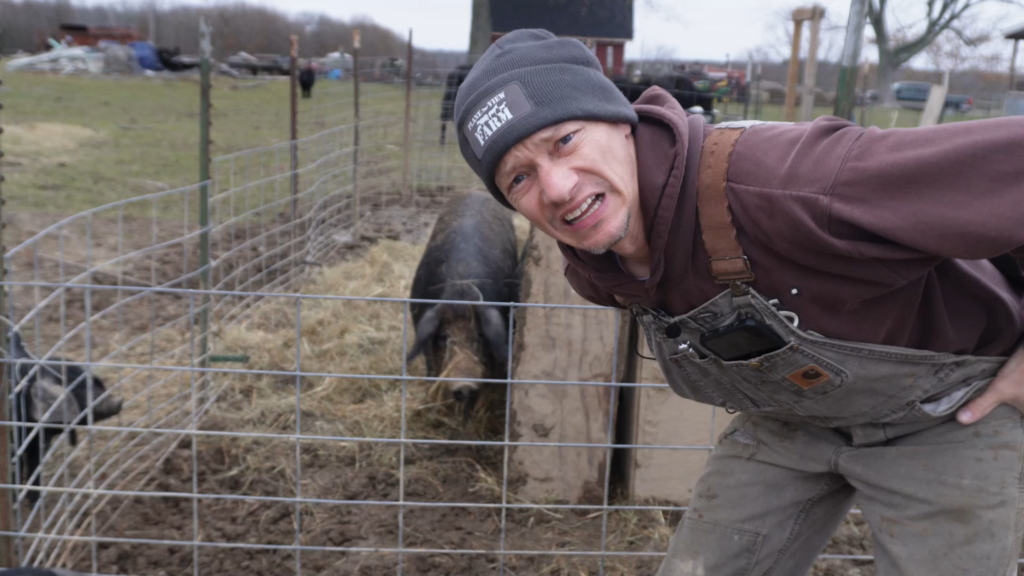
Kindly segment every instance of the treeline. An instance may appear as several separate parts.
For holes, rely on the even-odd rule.
[[[299,35],[300,57],[320,56],[339,49],[351,53],[353,27],[361,30],[361,55],[368,57],[405,57],[407,39],[369,20],[344,21],[323,15],[309,14],[290,16],[271,8],[239,2],[223,3],[210,6],[174,5],[163,7],[141,4],[115,3],[96,5],[75,4],[68,0],[0,0],[0,53],[9,54],[20,51],[35,52],[48,50],[47,38],[61,39],[59,27],[60,23],[76,23],[90,25],[131,25],[141,37],[152,39],[157,45],[170,48],[179,47],[183,53],[197,53],[199,40],[198,23],[202,14],[213,28],[214,57],[224,58],[237,52],[287,54],[289,50],[289,35]],[[464,54],[417,50],[414,57],[416,67],[451,67],[465,58]]]

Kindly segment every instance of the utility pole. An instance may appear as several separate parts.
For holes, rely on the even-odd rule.
[[[855,100],[856,80],[867,15],[868,4],[869,0],[851,0],[851,7],[840,65],[841,65],[839,77],[834,115],[841,118],[851,119]]]

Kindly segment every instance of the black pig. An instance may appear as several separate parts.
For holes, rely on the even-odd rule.
[[[509,306],[450,304],[443,301],[512,302],[518,301],[520,280],[515,232],[510,212],[485,193],[471,192],[452,199],[445,204],[432,232],[414,277],[411,298],[442,301],[438,303],[417,303],[410,306],[415,329],[415,343],[407,356],[411,360],[423,352],[429,377],[457,378],[448,383],[453,399],[463,404],[464,417],[468,419],[480,395],[479,379],[505,379],[509,347],[508,336]]]
[[[448,73],[446,80],[445,91],[442,98],[440,119],[441,121],[440,144],[445,146],[446,138],[447,121],[455,121],[454,112],[455,102],[458,90],[464,82],[472,67],[472,64],[461,64]]]
[[[299,71],[298,78],[303,98],[311,98],[311,92],[316,79],[316,74],[314,70],[311,66],[305,66]]]
[[[10,334],[10,359],[12,363],[13,383],[16,387],[27,380],[27,384],[15,394],[13,412],[15,421],[28,424],[39,422],[52,425],[80,425],[88,423],[89,389],[91,379],[93,422],[99,422],[120,413],[123,400],[107,393],[103,381],[81,366],[70,364],[54,364],[46,361],[40,362],[25,349],[20,334],[14,330]],[[22,484],[32,478],[53,441],[63,433],[64,428],[50,427],[42,428],[25,443],[34,426],[15,426],[16,446],[23,450],[20,459],[20,477]],[[38,491],[29,491],[27,495],[30,503],[34,504],[39,498]],[[75,429],[69,429],[69,440],[72,445],[77,445],[77,435]],[[32,486],[41,487],[41,473],[30,482]],[[56,357],[61,363],[66,361]]]

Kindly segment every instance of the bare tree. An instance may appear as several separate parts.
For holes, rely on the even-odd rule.
[[[948,30],[939,35],[924,51],[930,64],[938,71],[954,71],[972,69],[986,71],[994,71],[1001,68],[1005,58],[1002,50],[991,50],[992,42],[997,36],[986,26],[981,25],[975,15],[969,15],[962,18],[957,32]]]
[[[646,10],[653,14],[657,15],[661,20],[677,24],[682,24],[683,20],[676,10],[676,6],[671,2],[664,0],[643,0],[643,5]]]
[[[642,68],[639,72],[651,74],[658,73],[663,73],[671,71],[675,62],[676,48],[668,45],[657,45],[651,46],[644,44],[641,49],[641,56]]]
[[[919,22],[904,26],[897,24],[893,27],[889,22],[893,14],[888,0],[870,0],[868,7],[868,18],[874,32],[879,56],[879,65],[877,71],[877,80],[884,102],[891,103],[894,99],[891,88],[896,70],[921,53],[938,38],[945,33],[953,34],[962,42],[971,41],[968,35],[961,27],[965,15],[971,14],[972,9],[986,2],[998,2],[1006,4],[1024,5],[1018,0],[924,0],[926,11],[923,19]]]
[[[750,56],[756,61],[769,61],[788,62],[790,57],[794,27],[792,19],[793,7],[775,10],[765,26],[767,40],[750,51]],[[818,54],[818,61],[822,63],[837,61],[842,50],[845,28],[845,15],[838,17],[834,13],[826,12],[821,25]],[[809,45],[809,35],[805,29],[802,39],[801,54],[804,55]]]
[[[160,46],[181,48],[186,53],[198,50],[198,22],[200,15],[206,15],[214,30],[215,57],[222,59],[241,50],[251,53],[267,53],[288,54],[290,33],[299,35],[301,55],[305,57],[322,55],[340,48],[350,52],[352,39],[351,28],[356,25],[362,28],[362,54],[367,57],[404,57],[406,51],[405,38],[365,17],[346,22],[321,15],[304,14],[294,17],[269,7],[237,0],[218,1],[208,7],[151,0],[139,2],[112,0],[104,4],[67,0],[0,0],[0,52],[43,51],[48,49],[47,38],[61,39],[59,28],[60,23],[73,22],[91,25],[113,23],[133,26],[148,33],[151,22],[158,22]]]

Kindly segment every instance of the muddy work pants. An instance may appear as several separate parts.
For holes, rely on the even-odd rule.
[[[952,419],[929,428],[904,434],[896,428],[888,431],[891,441],[864,446],[853,444],[847,431],[753,415],[738,415],[723,433],[696,488],[690,505],[657,576],[797,576],[805,574],[855,502],[872,530],[876,576],[993,576],[1016,575],[1022,536],[1022,465],[1024,461],[1024,418],[1017,409],[1003,405],[976,425],[965,426]]]
[[[956,410],[987,387],[1006,358],[963,356],[835,340],[797,327],[768,300],[751,290],[738,294],[727,291],[685,316],[670,317],[657,311],[631,306],[670,386],[682,397],[740,412],[719,439],[657,576],[800,576],[806,574],[852,506],[857,504],[873,533],[876,576],[1004,576],[1016,573],[1023,532],[1022,473],[1024,466],[1024,416],[1015,408],[1003,405],[975,425],[965,426],[955,420]],[[746,317],[770,326],[786,343],[782,348],[751,360],[722,361],[701,344],[710,331]]]

